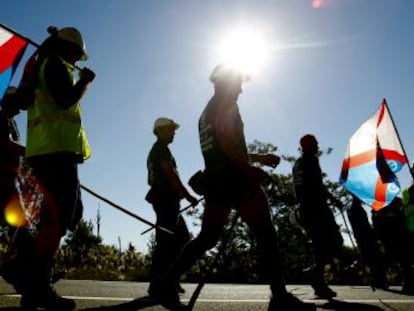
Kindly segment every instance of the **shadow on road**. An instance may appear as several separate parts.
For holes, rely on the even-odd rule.
[[[106,306],[96,307],[83,309],[80,311],[99,311],[97,310],[104,311],[134,311],[153,306],[157,305],[158,303],[154,301],[155,300],[148,296],[144,296],[133,300],[129,302],[116,305]],[[0,309],[0,311],[2,311],[2,309]]]
[[[384,311],[384,309],[380,308],[381,307],[366,304],[358,303],[345,302],[337,300],[332,300],[327,303],[322,305],[318,305],[318,308],[339,311]]]
[[[136,311],[145,308],[157,305],[157,304],[154,300],[147,296],[143,296],[145,297],[138,298],[129,302],[116,305],[106,306],[102,306],[90,308],[81,309],[80,311]],[[385,311],[385,310],[377,306],[370,305],[366,304],[358,303],[345,302],[337,300],[333,300],[329,302],[318,306],[318,308],[339,311]],[[7,307],[3,308],[0,308],[0,311],[20,311],[21,309],[17,307]]]

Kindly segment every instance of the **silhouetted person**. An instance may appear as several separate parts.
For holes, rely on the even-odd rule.
[[[180,201],[184,198],[194,206],[198,203],[197,199],[189,193],[181,181],[177,169],[176,162],[168,146],[172,143],[177,129],[180,126],[172,120],[167,118],[159,118],[154,122],[153,133],[157,138],[150,151],[147,159],[148,179],[148,183],[151,187],[146,198],[151,203],[156,214],[156,224],[161,227],[168,229],[175,234],[170,234],[157,228],[156,231],[156,243],[152,258],[152,264],[151,273],[153,278],[165,271],[175,259],[182,248],[191,238],[184,219],[180,213]],[[152,290],[151,284],[148,291],[151,296]],[[180,286],[179,288],[180,292],[184,291]]]
[[[8,273],[7,279],[21,295],[21,305],[23,309],[35,310],[37,308],[44,308],[50,310],[71,310],[75,308],[75,302],[71,299],[60,297],[51,286],[51,275],[54,257],[61,239],[68,230],[74,230],[82,215],[83,208],[80,193],[80,184],[78,176],[78,165],[90,157],[90,148],[82,125],[81,100],[89,84],[95,79],[95,74],[87,67],[75,73],[77,61],[88,59],[81,33],[76,28],[67,27],[60,29],[50,29],[50,35],[41,46],[47,45],[47,49],[40,49],[36,65],[32,67],[34,82],[33,102],[27,106],[27,128],[25,156],[36,177],[43,192],[44,198],[34,242],[31,246],[19,250],[18,256],[3,270]]]
[[[328,205],[328,200],[337,205],[342,206],[340,202],[329,192],[324,184],[318,156],[318,143],[316,139],[313,135],[307,134],[300,139],[300,144],[302,155],[296,161],[293,168],[293,176],[296,196],[300,206],[300,211],[302,224],[311,239],[314,259],[314,264],[311,285],[314,289],[316,296],[327,299],[335,297],[336,293],[329,288],[324,277],[325,266],[333,263],[334,258],[339,256],[342,252],[343,240],[332,211]]]
[[[353,232],[355,238],[363,260],[370,270],[372,286],[378,288],[384,289],[388,288],[388,284],[386,274],[386,269],[382,252],[379,247],[378,239],[373,228],[369,222],[367,214],[362,205],[362,202],[356,196],[352,195],[352,203],[350,207],[347,211],[348,216]]]
[[[154,295],[164,306],[171,308],[180,308],[181,304],[176,289],[176,285],[182,273],[189,269],[206,251],[214,247],[222,234],[230,213],[232,209],[236,209],[242,220],[246,222],[257,238],[258,247],[264,260],[265,274],[268,278],[272,295],[269,305],[268,310],[316,310],[314,305],[304,303],[286,291],[281,254],[278,247],[278,237],[272,221],[266,196],[261,186],[261,181],[270,177],[263,171],[252,167],[249,162],[256,162],[273,167],[279,164],[281,158],[272,154],[248,154],[244,134],[243,124],[238,107],[237,102],[245,77],[237,70],[222,65],[215,67],[209,79],[214,85],[214,94],[203,111],[199,120],[199,132],[201,148],[205,163],[205,176],[204,185],[205,209],[203,215],[201,229],[197,237],[189,242],[184,248],[178,259],[162,278],[158,280]]]
[[[378,211],[372,211],[372,221],[376,232],[385,249],[386,254],[398,264],[401,270],[403,281],[402,291],[407,294],[414,295],[414,241],[413,234],[409,232],[403,210],[402,199],[396,196],[391,203]]]

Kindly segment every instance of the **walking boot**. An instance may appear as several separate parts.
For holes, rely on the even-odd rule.
[[[169,310],[178,311],[183,311],[187,308],[180,302],[179,295],[177,289],[177,283],[169,280],[164,279],[159,277],[153,279],[148,290],[149,295],[160,304],[164,307]]]
[[[337,296],[337,293],[331,289],[326,285],[320,285],[318,286],[312,286],[314,290],[315,296],[322,299],[327,299],[329,300]]]
[[[37,308],[42,308],[46,310],[52,311],[71,311],[75,309],[76,305],[74,300],[62,297],[56,293],[54,289],[51,286],[46,292],[40,293],[37,291],[27,292],[23,294],[20,303],[22,309],[26,311],[37,310]]]
[[[329,300],[337,296],[337,293],[333,291],[333,290],[329,288],[323,276],[323,270],[319,267],[319,269],[317,265],[313,271],[313,280],[311,281],[311,285],[314,290],[314,293],[316,297],[323,299],[327,299]]]
[[[277,296],[273,296],[270,301],[269,304],[267,311],[315,311],[317,310],[315,305],[311,303],[306,303],[302,301],[293,295],[289,293],[285,293]]]
[[[402,284],[402,293],[408,295],[414,295],[414,265],[405,264],[402,268],[403,283]]]

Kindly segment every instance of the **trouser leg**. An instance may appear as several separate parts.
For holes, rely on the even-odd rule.
[[[203,256],[206,251],[214,247],[217,243],[219,239],[219,235],[214,234],[214,235],[211,234],[202,230],[197,237],[186,244],[181,251],[177,259],[170,268],[167,272],[166,279],[175,280],[173,281],[177,282],[182,274],[186,271],[191,268],[194,263]]]
[[[156,229],[155,245],[152,260],[151,274],[153,278],[164,272],[171,264],[175,259],[179,250],[177,250],[177,240],[179,235],[178,228],[178,217],[179,201],[163,201],[153,205],[157,216],[157,225],[170,230],[172,234],[159,229]]]
[[[270,283],[270,287],[273,295],[275,296],[286,292],[285,285],[285,280],[283,274],[283,260],[279,249],[277,233],[270,219],[265,218],[256,225],[250,227],[257,239],[259,256],[263,263],[264,273]]]

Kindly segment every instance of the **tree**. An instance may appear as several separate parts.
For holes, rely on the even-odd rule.
[[[77,265],[81,265],[83,260],[86,258],[89,250],[102,244],[102,238],[101,238],[93,234],[93,225],[91,221],[87,222],[85,220],[81,220],[74,232],[69,232],[64,240],[64,244],[62,249],[67,251],[72,254],[72,264]]]

